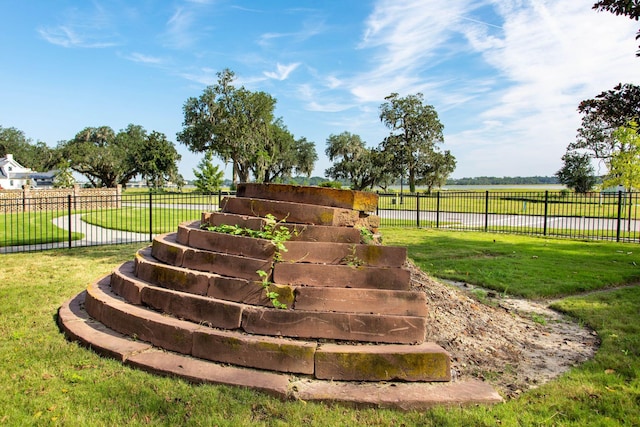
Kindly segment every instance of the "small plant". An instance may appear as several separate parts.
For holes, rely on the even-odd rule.
[[[281,253],[288,251],[284,243],[292,238],[289,228],[281,225],[285,220],[278,221],[271,213],[264,216],[265,225],[259,230],[255,230],[240,226],[223,224],[215,226],[208,224],[203,224],[201,228],[211,231],[239,236],[269,240],[274,245],[275,249],[273,261],[270,273],[260,269],[256,272],[262,279],[262,285],[265,290],[266,295],[271,301],[275,308],[285,309],[288,307],[278,300],[280,294],[269,290],[272,283],[269,279],[276,263],[281,260]]]
[[[532,313],[531,316],[532,321],[541,325],[546,325],[547,323],[547,319],[542,315],[540,315],[536,313]]]
[[[280,302],[278,298],[279,298],[279,293],[269,290],[273,283],[269,279],[270,274],[263,270],[257,270],[256,273],[262,278],[261,284],[265,291],[266,296],[269,298],[272,304],[275,308],[282,309],[286,309],[287,305]]]
[[[350,251],[348,255],[344,257],[341,261],[341,264],[344,264],[353,267],[359,267],[365,264],[364,260],[361,259],[357,257],[356,252],[356,245],[351,245]]]
[[[360,239],[361,243],[366,244],[373,244],[375,241],[374,235],[372,231],[366,228],[361,228],[359,229],[360,235]]]

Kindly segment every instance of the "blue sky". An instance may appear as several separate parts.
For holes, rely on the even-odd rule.
[[[392,91],[403,96],[422,92],[427,103],[434,105],[444,126],[445,145],[457,158],[458,166],[452,177],[553,175],[561,166],[561,158],[581,121],[576,109],[579,102],[623,82],[639,84],[640,59],[633,56],[637,48],[634,38],[638,22],[591,9],[594,0],[275,0],[271,1],[215,0],[128,1],[124,0],[40,0],[20,1],[0,0],[2,63],[0,67],[0,126],[21,129],[27,137],[54,146],[58,141],[70,139],[84,127],[108,125],[117,131],[132,123],[166,134],[183,156],[179,169],[187,180],[203,155],[191,153],[175,139],[182,127],[184,102],[216,82],[216,72],[228,67],[237,74],[236,86],[268,92],[277,99],[276,112],[294,135],[315,142],[319,156],[314,175],[322,176],[330,165],[324,153],[328,136],[346,131],[357,134],[374,147],[389,133],[378,118],[378,107]]]

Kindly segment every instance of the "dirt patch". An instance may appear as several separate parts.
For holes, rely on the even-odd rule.
[[[579,325],[569,318],[549,308],[545,304],[505,297],[460,283],[443,284],[430,277],[414,265],[410,264],[413,288],[425,292],[429,300],[430,311],[427,322],[427,340],[435,342],[447,350],[451,354],[453,376],[458,379],[473,378],[483,379],[491,384],[505,397],[512,398],[529,389],[534,388],[558,376],[573,367],[593,357],[599,345],[599,340],[596,333]],[[488,304],[482,303],[473,294],[474,290]]]

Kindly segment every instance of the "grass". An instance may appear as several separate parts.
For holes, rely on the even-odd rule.
[[[69,237],[69,232],[53,225],[52,220],[57,217],[66,215],[66,212],[50,211],[45,212],[34,212],[22,213],[0,214],[0,246],[29,245],[44,243],[67,241]],[[82,233],[71,232],[72,241],[83,237]]]
[[[556,273],[565,276],[565,291],[558,294],[571,294],[553,305],[596,330],[603,343],[594,359],[571,370],[560,378],[500,405],[445,408],[405,413],[388,410],[354,409],[342,406],[300,402],[283,402],[258,392],[237,388],[213,385],[192,385],[180,380],[160,377],[129,368],[65,340],[55,324],[56,311],[63,302],[84,289],[89,282],[107,273],[118,264],[131,259],[139,245],[129,245],[57,250],[38,253],[2,255],[3,267],[0,271],[0,425],[101,425],[340,426],[452,426],[537,425],[598,426],[637,425],[640,417],[640,286],[606,289],[616,283],[620,285],[633,283],[638,276],[627,264],[635,255],[635,246],[627,244],[606,244],[600,249],[588,242],[570,242],[513,236],[487,236],[488,241],[472,233],[401,230],[383,230],[387,243],[407,245],[411,257],[423,264],[427,272],[438,277],[440,270],[430,267],[430,260],[455,256],[455,263],[477,266],[478,258],[487,261],[503,259],[504,263],[484,265],[480,270],[492,269],[496,275],[485,279],[485,285],[498,289],[502,282],[494,278],[509,274],[513,266],[532,275],[522,287],[515,283],[509,293],[547,294],[526,290],[550,281],[547,277],[548,269],[539,269],[540,258],[560,271]],[[589,268],[595,261],[604,270],[591,286],[602,291],[582,294],[584,277],[573,273],[576,269]],[[550,264],[554,253],[564,261]],[[467,279],[473,280],[477,272],[470,269]],[[522,250],[533,256],[517,256]],[[487,248],[494,248],[489,256],[484,255]]]
[[[200,219],[202,210],[197,208],[191,209],[153,208],[151,216],[149,208],[129,207],[124,208],[104,210],[92,212],[83,216],[83,220],[87,223],[109,229],[113,229],[139,233],[149,233],[150,225],[152,222],[152,230],[154,234],[168,233],[176,230],[178,225],[183,222],[187,221]]]
[[[632,283],[640,281],[640,249],[637,245],[608,242],[584,241],[476,232],[454,232],[430,229],[412,230],[397,228],[385,228],[383,232],[385,243],[409,247],[411,257],[422,269],[437,277],[466,282],[499,291],[528,298],[552,298]]]

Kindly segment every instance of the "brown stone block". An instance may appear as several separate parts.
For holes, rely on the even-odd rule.
[[[207,250],[221,253],[230,254],[259,259],[267,259],[272,260],[276,249],[274,245],[271,241],[265,239],[246,237],[204,230],[199,230],[193,229],[189,234],[189,241],[188,245],[193,248]]]
[[[406,261],[407,248],[390,246],[357,244],[347,244],[320,242],[286,241],[285,246],[288,251],[282,252],[281,256],[283,261],[308,263],[331,264],[376,266],[391,267],[402,267]]]
[[[98,280],[87,287],[86,292],[84,307],[86,311],[91,317],[100,322],[102,321],[103,314],[102,316],[103,307],[106,303],[107,297],[104,293],[100,291],[100,287],[106,286],[110,286],[111,275],[107,275]]]
[[[187,246],[189,245],[189,234],[191,230],[197,230],[199,226],[200,222],[198,221],[191,221],[187,222],[180,223],[178,227],[176,241],[181,244]]]
[[[136,255],[136,276],[140,279],[160,287],[193,294],[202,295],[207,295],[209,287],[209,281],[216,276],[210,273],[194,271],[157,262],[151,255],[150,250],[142,249]]]
[[[271,306],[271,300],[267,298],[261,283],[244,279],[220,276],[217,275],[211,278],[209,286],[208,296],[222,300],[233,301],[252,305]]]
[[[290,378],[287,374],[274,373],[218,364],[211,362],[183,356],[178,354],[159,351],[149,351],[140,354],[136,354],[126,360],[127,364],[146,371],[158,374],[177,376],[196,383],[212,383],[246,387],[259,390],[282,399],[289,398],[288,394]]]
[[[282,220],[290,223],[309,224],[347,227],[356,225],[360,217],[358,211],[313,205],[274,201],[258,199],[238,198],[228,198],[224,204],[223,212],[264,217],[269,214],[273,215],[277,220]]]
[[[378,197],[375,193],[313,186],[303,186],[280,184],[239,183],[237,189],[237,197],[264,199],[325,206],[343,208],[353,210],[369,212],[377,211]]]
[[[184,254],[182,267],[191,269],[216,273],[222,275],[252,280],[260,280],[260,276],[256,273],[259,269],[268,273],[271,269],[271,261],[219,253],[193,249],[187,249]]]
[[[425,293],[417,291],[400,291],[347,288],[322,288],[301,286],[296,288],[295,305],[295,310],[318,311],[331,311],[353,313],[362,313],[425,317],[428,313],[427,302]]]
[[[372,267],[353,267],[345,265],[329,265],[294,263],[282,263],[275,264],[273,282],[281,284],[287,284],[295,286],[330,287],[344,287],[377,289],[408,290],[410,285],[410,271],[400,268]]]
[[[421,383],[411,382],[383,383],[369,382],[365,383],[330,381],[303,381],[294,382],[296,398],[305,401],[327,402],[325,403],[339,402],[360,407],[391,408],[409,411],[425,410],[433,407],[487,404],[493,404],[502,402],[502,398],[489,384],[476,380],[439,383]]]
[[[151,307],[164,313],[198,323],[204,323],[213,327],[225,329],[235,329],[240,328],[243,306],[239,304],[200,296],[187,294],[169,290],[147,286],[143,288],[141,294],[142,302]]]
[[[278,225],[288,228],[291,233],[291,240],[320,241],[343,243],[360,243],[360,234],[359,230],[349,227],[340,227],[303,224],[290,224],[284,222]],[[261,230],[266,223],[265,219],[253,216],[241,215],[219,212],[214,212],[210,213],[203,213],[201,222],[213,225],[233,225],[254,230]]]
[[[201,224],[209,224],[213,226],[226,225],[237,226],[241,228],[247,228],[253,230],[261,230],[267,222],[265,219],[254,216],[240,215],[231,213],[217,212],[202,213]]]
[[[305,342],[268,337],[256,337],[235,333],[206,329],[201,329],[194,334],[194,340],[193,355],[199,358],[242,366],[282,372],[289,372],[307,374],[312,374],[314,370],[314,356],[316,348],[316,343]]]
[[[433,343],[423,343],[419,345],[362,345],[358,346],[348,345],[326,344],[321,345],[316,352],[315,363],[316,363],[315,376],[320,379],[355,381],[451,381],[450,359],[448,353],[441,347]]]
[[[144,285],[137,281],[134,274],[134,262],[126,262],[114,270],[111,277],[110,284],[112,291],[132,304],[141,305],[141,300],[140,293]]]
[[[81,308],[84,304],[86,293],[82,292],[72,299],[63,304],[58,311],[58,322],[61,328],[69,340],[80,342],[84,346],[89,347],[97,353],[106,357],[110,357],[124,362],[129,356],[140,352],[148,350],[153,347],[149,344],[137,341],[133,341],[121,334],[111,330],[92,318]]]
[[[181,266],[184,252],[186,248],[186,246],[181,245],[176,242],[176,233],[171,233],[158,236],[153,240],[152,247],[152,256],[158,260],[170,265]]]
[[[290,230],[291,236],[291,241],[327,242],[342,243],[348,243],[359,244],[361,238],[359,230],[351,227],[341,227],[314,225],[288,224],[283,222],[282,226],[286,227]]]
[[[352,341],[409,344],[423,342],[426,330],[425,319],[421,317],[401,316],[389,316],[365,314],[325,312],[312,312],[296,310],[287,310],[248,308],[243,313],[242,328],[248,333],[264,335],[274,335],[309,339],[314,338],[321,338]]]
[[[134,337],[171,351],[175,351],[185,354],[190,354],[192,346],[192,334],[199,326],[165,316],[159,313],[123,302],[115,298],[110,292],[108,284],[103,282],[95,283],[88,288],[86,302],[94,301],[101,305],[101,315],[100,322],[111,329],[126,335]]]

